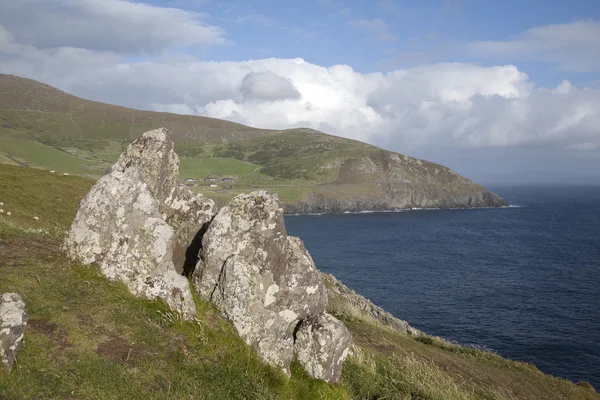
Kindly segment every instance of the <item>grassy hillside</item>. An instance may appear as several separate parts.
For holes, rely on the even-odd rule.
[[[89,179],[51,174],[47,171],[0,164],[0,200],[12,216],[0,215],[0,292],[17,292],[23,297],[30,317],[23,347],[18,355],[18,362],[10,375],[0,370],[0,399],[189,399],[194,398],[227,399],[562,399],[600,399],[594,390],[543,374],[532,365],[509,361],[489,352],[463,347],[426,336],[417,339],[391,330],[360,316],[360,312],[346,313],[347,309],[332,300],[329,310],[343,320],[353,334],[356,346],[354,354],[346,362],[339,384],[332,386],[308,378],[298,365],[293,366],[291,379],[263,364],[237,336],[232,326],[208,303],[196,298],[197,314],[195,322],[181,322],[163,303],[138,299],[129,294],[122,284],[108,282],[96,269],[69,262],[59,250],[61,240],[73,217],[79,200],[94,182]]]
[[[389,152],[367,144],[301,128],[278,131],[259,129],[212,118],[135,110],[81,99],[39,82],[0,73],[0,163],[30,166],[98,178],[108,166],[112,164],[129,143],[147,130],[162,127],[171,129],[181,161],[181,177],[195,179],[194,190],[201,192],[223,204],[244,189],[265,188],[278,193],[284,202],[291,204],[317,196],[340,201],[351,199],[364,202],[380,199],[385,195],[413,199],[423,194],[436,200],[461,195],[463,198],[483,189],[442,166]],[[204,182],[203,178],[212,175],[216,177],[215,182]],[[389,184],[399,186],[390,191]]]

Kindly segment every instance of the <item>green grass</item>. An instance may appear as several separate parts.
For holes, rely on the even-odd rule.
[[[28,165],[54,170],[58,173],[81,174],[98,174],[103,171],[95,166],[89,161],[60,150],[50,147],[34,141],[0,137],[0,149],[4,156]]]
[[[180,157],[180,174],[182,178],[186,178],[190,177],[200,179],[210,175],[222,176],[232,176],[236,177],[242,175],[247,174],[259,168],[259,166],[233,159],[213,158],[202,158]]]
[[[18,292],[24,299],[30,317],[24,345],[18,355],[18,361],[10,375],[0,370],[0,399],[8,399],[255,399],[534,399],[600,399],[592,389],[543,374],[533,366],[504,359],[493,353],[449,343],[434,337],[413,338],[377,324],[357,312],[346,314],[339,308],[329,310],[343,320],[354,336],[354,353],[345,363],[339,384],[333,386],[309,378],[298,364],[292,365],[292,379],[262,363],[236,335],[233,328],[210,304],[196,298],[197,315],[195,322],[183,322],[161,302],[144,300],[131,295],[122,284],[109,282],[92,266],[88,267],[69,262],[59,250],[61,240],[75,213],[77,203],[94,182],[83,178],[55,176],[40,170],[4,165],[0,165],[0,200],[5,203],[4,208],[13,210],[13,218],[0,217],[0,292]],[[34,214],[41,218],[35,224],[31,218]]]

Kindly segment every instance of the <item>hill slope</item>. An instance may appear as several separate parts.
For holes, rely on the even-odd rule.
[[[163,126],[172,130],[181,162],[182,177],[189,179],[190,186],[223,204],[237,194],[248,189],[265,188],[278,193],[286,204],[286,212],[331,212],[420,208],[454,208],[500,206],[507,205],[500,197],[443,166],[388,151],[360,142],[346,139],[307,129],[294,129],[279,131],[257,129],[212,118],[135,110],[81,99],[39,82],[10,75],[0,75],[0,162],[40,167],[65,172],[97,177],[112,163],[128,143],[147,130]],[[202,180],[210,175],[213,180]]]
[[[80,177],[54,175],[44,171],[0,164],[0,200],[12,216],[0,215],[0,293],[17,292],[24,298],[29,316],[29,323],[16,365],[10,375],[0,368],[0,398],[9,400],[26,399],[176,399],[200,398],[221,399],[464,399],[533,400],[564,399],[600,399],[598,395],[583,383],[579,385],[541,373],[535,366],[507,360],[492,353],[445,342],[432,336],[410,336],[380,324],[367,315],[364,309],[344,300],[342,293],[334,294],[328,311],[341,318],[352,333],[356,344],[354,354],[345,362],[340,383],[334,386],[308,378],[297,364],[293,366],[291,379],[262,363],[236,335],[233,328],[207,303],[197,299],[197,319],[194,323],[180,321],[164,304],[133,297],[123,285],[109,282],[99,274],[95,267],[85,267],[68,261],[58,247],[75,214],[76,205],[94,182]],[[324,284],[329,287],[340,286],[329,277]]]

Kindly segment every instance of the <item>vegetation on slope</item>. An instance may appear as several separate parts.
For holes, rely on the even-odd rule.
[[[193,189],[205,194],[221,204],[229,200],[242,190],[265,188],[278,193],[285,203],[290,204],[305,201],[313,196],[336,200],[357,199],[363,202],[375,201],[385,196],[410,197],[409,191],[435,199],[469,195],[482,189],[444,167],[424,161],[398,155],[361,142],[333,136],[309,129],[293,129],[281,131],[257,129],[234,123],[211,118],[136,110],[81,99],[39,82],[0,73],[0,163],[17,164],[49,169],[96,178],[114,161],[130,142],[147,130],[165,126],[173,132],[177,152],[181,158],[181,176],[197,180]],[[385,187],[389,182],[405,184],[400,190]],[[217,177],[216,182],[204,182],[203,178],[212,175]],[[393,157],[404,157],[401,165],[390,161]],[[222,181],[225,177],[234,181]]]
[[[291,380],[262,363],[238,337],[229,323],[222,319],[214,308],[200,299],[196,299],[198,314],[195,322],[183,322],[162,303],[135,298],[119,283],[111,283],[97,273],[97,269],[68,262],[59,249],[61,240],[73,217],[79,200],[94,182],[88,179],[50,174],[46,171],[0,164],[0,200],[12,216],[0,215],[0,292],[17,292],[23,297],[30,317],[23,347],[18,355],[18,362],[10,375],[0,370],[0,399],[189,399],[194,398],[231,399],[600,399],[592,390],[543,374],[533,366],[506,360],[492,353],[463,347],[426,336],[416,339],[359,317],[357,313],[347,314],[333,302],[330,310],[345,322],[353,334],[356,345],[355,354],[346,361],[340,383],[333,386],[308,378],[299,366],[294,365]]]

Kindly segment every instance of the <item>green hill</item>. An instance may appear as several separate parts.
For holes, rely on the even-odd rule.
[[[29,323],[17,363],[9,375],[0,368],[0,399],[30,399],[349,399],[600,399],[598,395],[584,383],[578,385],[543,374],[535,366],[503,359],[495,354],[446,342],[431,336],[415,337],[400,333],[375,322],[341,298],[330,301],[329,311],[343,321],[353,334],[355,343],[354,353],[345,362],[340,382],[333,386],[308,378],[299,365],[293,365],[291,379],[261,362],[237,336],[231,324],[225,321],[210,304],[196,298],[197,313],[195,322],[183,322],[162,303],[133,297],[122,284],[110,283],[94,268],[70,263],[58,248],[73,218],[79,201],[94,182],[81,177],[56,175],[42,170],[0,164],[0,200],[12,215],[0,214],[0,293],[17,292],[24,298],[29,316]]]
[[[37,167],[97,178],[110,166],[129,143],[145,131],[163,126],[171,130],[181,159],[181,174],[195,190],[204,193],[221,204],[247,189],[266,188],[281,195],[288,212],[327,212],[419,208],[463,208],[507,205],[500,197],[443,166],[391,152],[363,143],[303,128],[278,131],[259,129],[212,118],[135,110],[81,99],[39,82],[10,75],[0,75],[0,162]],[[203,180],[212,175],[215,181]]]

